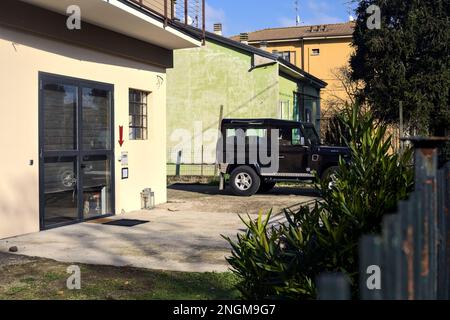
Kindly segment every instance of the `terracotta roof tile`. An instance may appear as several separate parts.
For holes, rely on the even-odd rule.
[[[302,37],[312,37],[335,36],[348,36],[353,34],[355,23],[353,22],[345,22],[347,23],[328,24],[309,26],[290,27],[282,28],[274,28],[261,30],[249,33],[249,42],[258,41],[283,40],[292,39],[298,39]],[[239,42],[239,35],[230,38]]]

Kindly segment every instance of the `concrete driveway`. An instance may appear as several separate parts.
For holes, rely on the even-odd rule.
[[[0,251],[7,252],[11,246],[18,246],[18,254],[48,258],[63,262],[138,267],[142,268],[197,272],[226,271],[228,267],[225,257],[229,255],[230,249],[228,244],[220,235],[234,237],[244,227],[237,214],[247,213],[254,218],[260,209],[267,210],[274,207],[276,212],[285,207],[295,208],[300,203],[314,199],[313,195],[304,191],[292,190],[275,190],[272,194],[258,195],[249,198],[235,197],[227,193],[219,194],[216,187],[200,186],[175,186],[169,189],[169,200],[167,204],[162,205],[151,211],[139,211],[116,216],[111,219],[136,219],[150,221],[147,223],[132,227],[115,226],[102,224],[97,221],[82,223],[4,240],[0,240]]]

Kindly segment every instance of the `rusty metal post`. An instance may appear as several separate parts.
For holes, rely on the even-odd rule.
[[[400,201],[398,205],[398,209],[400,217],[400,222],[401,226],[400,231],[401,240],[400,247],[401,245],[400,274],[400,279],[397,280],[401,282],[400,287],[401,292],[398,298],[402,300],[413,300],[415,296],[416,285],[414,276],[415,272],[414,265],[414,259],[415,255],[414,246],[414,238],[416,231],[414,221],[414,215],[412,214],[416,208],[416,196],[413,192],[410,196],[409,200]]]
[[[398,300],[402,299],[401,288],[401,260],[402,256],[401,245],[401,216],[398,214],[388,214],[383,217],[382,230],[383,230],[382,235],[382,281],[383,299],[390,300]]]
[[[445,166],[438,171],[438,188],[437,186],[438,194],[438,221],[439,233],[438,256],[438,299],[447,300],[450,298],[450,233],[450,161]]]
[[[437,299],[438,269],[438,242],[439,244],[438,216],[437,203],[438,205],[437,190],[437,171],[438,149],[447,139],[438,137],[429,138],[417,137],[407,139],[412,142],[415,149],[415,192],[417,196],[418,203],[415,211],[415,219],[417,230],[415,230],[414,262],[415,266],[415,280],[417,287],[415,299]]]

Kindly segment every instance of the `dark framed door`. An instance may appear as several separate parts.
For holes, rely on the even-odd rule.
[[[40,157],[39,161],[40,179],[40,219],[41,229],[47,229],[102,216],[114,214],[114,197],[113,102],[114,87],[112,85],[42,73],[39,74],[39,147]]]
[[[307,151],[307,148],[302,141],[300,128],[289,127],[279,128],[279,173],[283,173],[296,174],[306,173],[306,168],[305,163]]]

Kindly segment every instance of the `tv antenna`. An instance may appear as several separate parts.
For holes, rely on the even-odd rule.
[[[296,26],[299,26],[300,24],[299,8],[299,4],[298,0],[295,0],[294,2],[294,6],[296,14]]]

